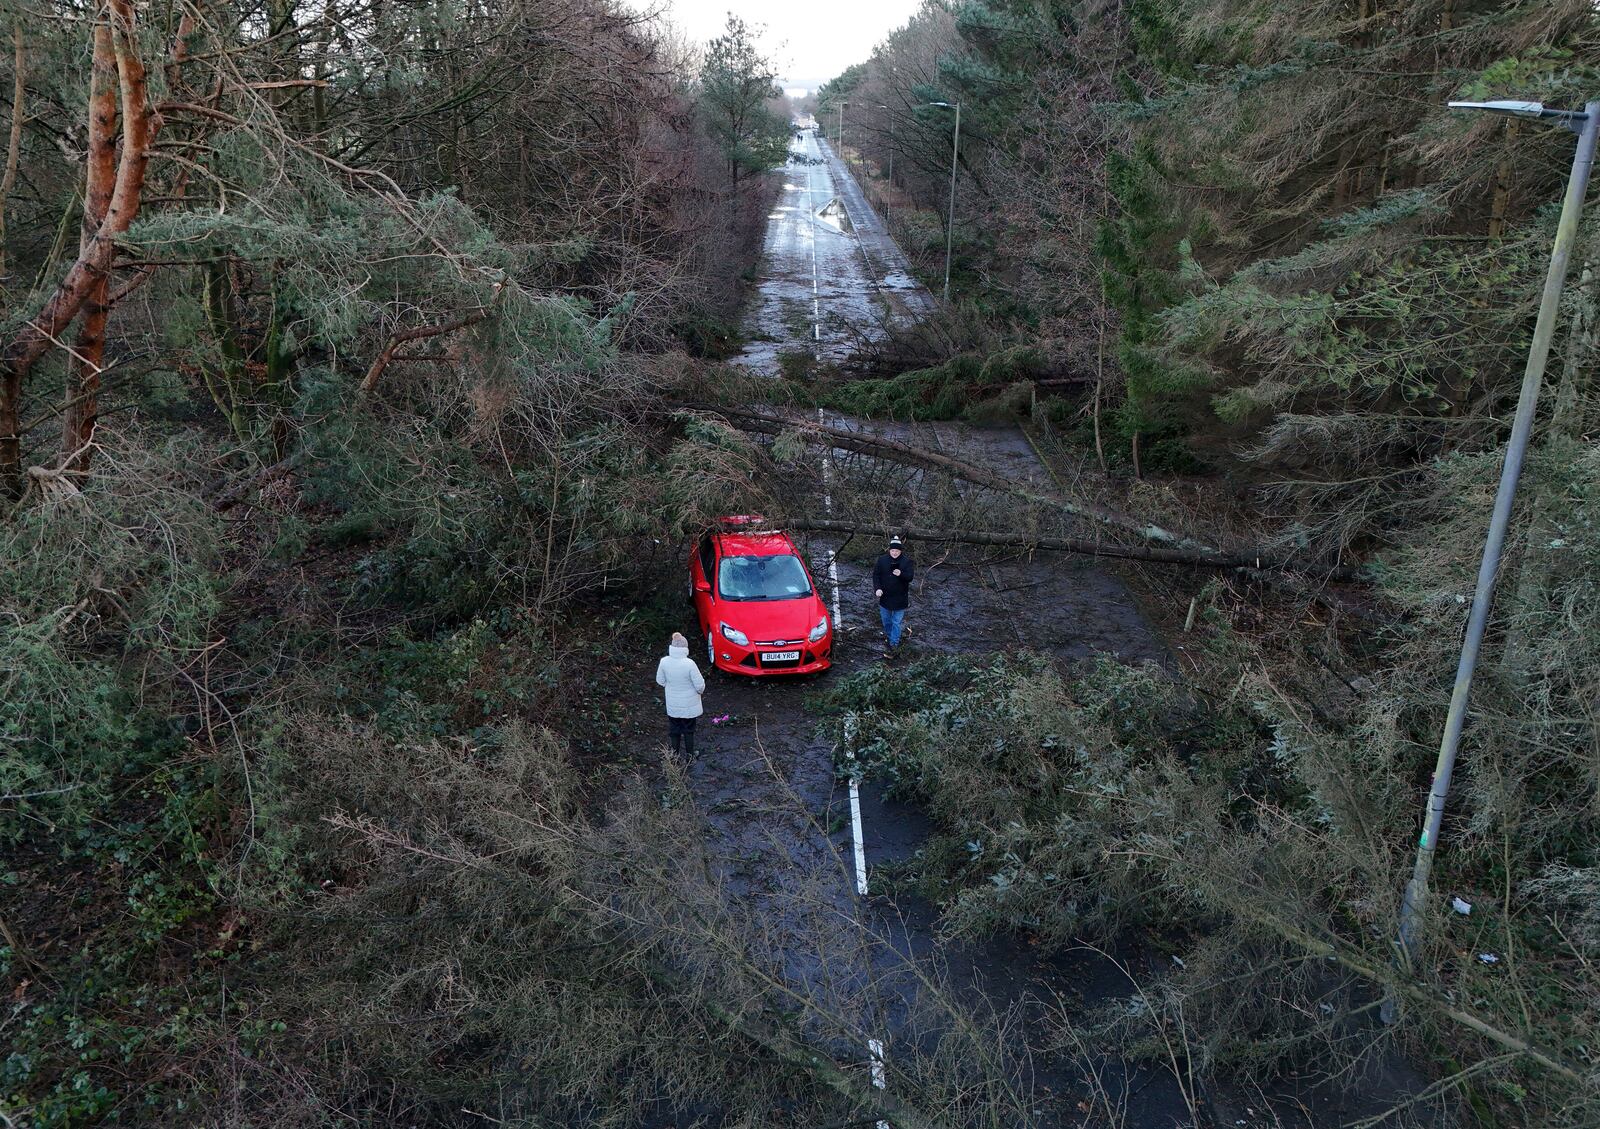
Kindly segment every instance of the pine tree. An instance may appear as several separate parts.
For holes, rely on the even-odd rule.
[[[792,129],[789,121],[770,106],[782,96],[773,64],[757,49],[755,31],[730,13],[724,34],[710,41],[700,76],[701,101],[711,135],[719,147],[727,165],[730,196],[739,197],[741,179],[773,169],[786,159]]]

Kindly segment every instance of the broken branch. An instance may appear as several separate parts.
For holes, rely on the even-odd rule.
[[[392,333],[385,348],[374,361],[360,384],[359,390],[362,395],[369,394],[389,364],[396,359],[399,347],[406,343],[453,333],[482,321],[487,317],[491,307],[486,306],[477,311],[439,325],[425,326]],[[501,290],[501,284],[497,283],[494,292],[497,297]]]
[[[1092,502],[1060,496],[953,457],[873,434],[836,428],[799,418],[774,415],[741,408],[705,405],[684,405],[695,410],[720,414],[737,428],[769,434],[796,432],[808,441],[939,471],[970,483],[1023,498],[1037,504],[1121,530],[1185,555],[1183,563],[1206,563],[1211,567],[1265,571],[1298,571],[1330,580],[1359,583],[1368,579],[1360,568],[1327,567],[1259,551],[1227,552],[1190,536]]]

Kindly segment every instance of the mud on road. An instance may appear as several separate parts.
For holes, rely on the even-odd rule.
[[[853,1012],[862,1029],[877,1031],[886,1058],[930,1033],[909,1018],[920,967],[938,968],[953,992],[980,1010],[1015,1008],[1015,1021],[1035,1027],[1064,999],[1076,1010],[1127,996],[1132,986],[1115,959],[1082,951],[1043,959],[1020,938],[999,938],[972,945],[939,940],[935,909],[911,895],[885,895],[871,879],[877,868],[911,858],[931,830],[922,815],[869,780],[860,787],[859,826],[870,896],[858,898],[849,786],[835,772],[836,752],[816,705],[821,690],[855,672],[885,661],[870,571],[880,545],[857,542],[835,561],[839,614],[832,672],[808,679],[753,679],[716,673],[709,676],[697,758],[688,771],[693,800],[704,816],[710,862],[726,891],[762,920],[761,952],[803,994]],[[918,567],[901,663],[928,654],[988,654],[1026,649],[1068,660],[1103,654],[1131,662],[1167,662],[1166,651],[1119,579],[1087,559],[968,550],[949,554],[912,544]],[[894,430],[896,437],[931,443],[1009,474],[1045,474],[1019,430],[943,425]],[[1119,1063],[1100,1063],[1103,1079],[1127,1106],[1130,1125],[1189,1125],[1189,1105],[1170,1070]],[[1042,1124],[1063,1124],[1082,1098],[1078,1070],[1019,1047],[1019,1075]],[[842,547],[838,539],[813,538],[806,547],[817,581],[829,596],[829,555]],[[1125,950],[1117,960],[1138,965],[1156,958]],[[874,1052],[863,1044],[853,1051],[865,1063]],[[686,607],[684,632],[699,635]],[[1019,1043],[1046,1043],[1044,1030]]]
[[[927,1049],[940,1033],[918,1004],[932,986],[991,1020],[1005,1047],[995,1062],[1017,1124],[1048,1126],[1331,1126],[1372,1108],[1326,1095],[1252,1095],[1223,1085],[1198,1094],[1179,1061],[1124,1061],[1083,1049],[1052,1050],[1051,1012],[1079,1017],[1101,1005],[1137,1007],[1139,986],[1159,979],[1173,959],[1143,938],[1129,938],[1112,954],[1086,947],[1044,958],[1022,938],[1002,936],[965,944],[941,936],[936,908],[872,880],[877,869],[912,858],[933,830],[921,814],[867,780],[854,798],[817,704],[824,688],[882,660],[883,643],[869,573],[880,546],[816,535],[805,545],[818,585],[828,586],[831,560],[839,589],[833,672],[813,679],[754,679],[710,673],[696,761],[687,767],[690,798],[704,820],[707,863],[723,890],[756,924],[746,949],[779,973],[803,1008],[842,1016],[829,1051],[893,1088],[896,1057]],[[934,308],[933,298],[904,271],[904,260],[842,162],[813,135],[797,139],[769,228],[761,283],[748,308],[743,366],[775,375],[784,352],[803,351],[820,360],[841,360],[877,321],[914,319]],[[911,544],[918,568],[907,625],[906,656],[1035,651],[1065,662],[1098,655],[1174,668],[1171,654],[1115,571],[1091,558]],[[868,429],[986,467],[1016,481],[1050,478],[1022,430],[1012,426],[872,424],[833,417],[830,425]],[[687,605],[681,630],[700,637]],[[1420,1086],[1414,1078],[1384,1087],[1390,1093]],[[833,516],[825,484],[817,516]]]

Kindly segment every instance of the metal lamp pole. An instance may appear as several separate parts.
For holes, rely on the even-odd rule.
[[[1500,101],[1483,103],[1450,102],[1452,108],[1481,110],[1560,123],[1580,135],[1562,207],[1531,346],[1486,541],[1443,733],[1412,877],[1403,894],[1399,924],[1399,949],[1408,965],[1417,954],[1421,916],[1451,778],[1466,717],[1469,694],[1487,622],[1517,486],[1531,432],[1545,366],[1554,334],[1560,296],[1575,240],[1600,127],[1600,101],[1590,101],[1583,111],[1553,110],[1533,102]],[[1392,1014],[1392,1000],[1385,1005],[1386,1018]]]
[[[892,207],[892,194],[894,187],[893,169],[895,140],[895,121],[893,108],[886,104],[879,104],[879,108],[885,109],[889,115],[889,144],[888,173],[889,191],[884,198],[884,204],[885,224],[889,223]]]
[[[842,136],[842,129],[843,109],[849,103],[846,101],[841,101],[838,106],[837,110],[838,114],[838,120],[836,138],[836,144],[839,150],[840,159],[843,160]]]
[[[959,100],[954,104],[941,101],[927,104],[955,110],[955,119],[952,154],[952,165],[948,223],[947,224],[947,249],[943,293],[944,300],[948,304],[950,300],[950,281],[951,259],[953,247],[953,231],[958,163],[961,104]]]

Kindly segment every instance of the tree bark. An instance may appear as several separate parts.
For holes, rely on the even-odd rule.
[[[96,282],[108,274],[115,254],[115,241],[137,218],[151,149],[162,122],[149,102],[145,66],[138,50],[133,0],[108,0],[123,122],[121,154],[104,221],[40,310],[0,352],[0,494],[14,499],[21,496],[21,449],[18,425],[22,387],[27,374],[64,332],[94,291]]]
[[[370,393],[389,364],[396,359],[397,351],[402,344],[452,333],[482,321],[488,314],[488,307],[475,313],[466,315],[443,324],[420,327],[391,334],[388,344],[375,360],[358,387],[362,395]],[[500,285],[496,284],[496,295],[500,290]]]
[[[1360,583],[1365,577],[1359,569],[1348,567],[1327,567],[1266,552],[1247,551],[1227,552],[1188,535],[1091,502],[1065,498],[949,456],[879,436],[833,428],[807,420],[773,415],[742,408],[705,405],[684,405],[703,411],[720,414],[742,429],[772,434],[795,430],[810,441],[947,473],[957,478],[1133,534],[1140,539],[1194,556],[1194,563],[1208,559],[1215,567],[1306,572],[1321,578]]]
[[[13,26],[14,68],[14,86],[11,119],[4,170],[0,177],[0,296],[7,290],[5,251],[6,225],[5,208],[15,182],[20,160],[20,144],[25,115],[25,92],[26,60],[21,19],[19,14]]]
[[[1025,548],[1109,558],[1227,570],[1239,568],[1253,569],[1249,558],[1218,556],[1186,550],[1136,546],[1122,546],[1089,539],[1057,537],[1020,533],[930,529],[841,520],[795,517],[783,520],[783,528],[797,531],[875,534],[884,536],[897,535],[909,540],[928,542],[949,542],[982,546]]]
[[[116,148],[118,120],[116,55],[108,12],[94,28],[89,111],[89,131],[83,216],[80,234],[80,258],[88,250],[107,213],[116,176]],[[63,469],[89,469],[100,379],[103,365],[110,273],[108,269],[93,281],[86,299],[76,347],[68,357],[62,441]]]
[[[1512,160],[1519,124],[1517,120],[1513,119],[1506,122],[1502,152],[1496,167],[1495,180],[1491,198],[1491,206],[1487,232],[1489,239],[1498,240],[1503,237],[1512,189]]]

